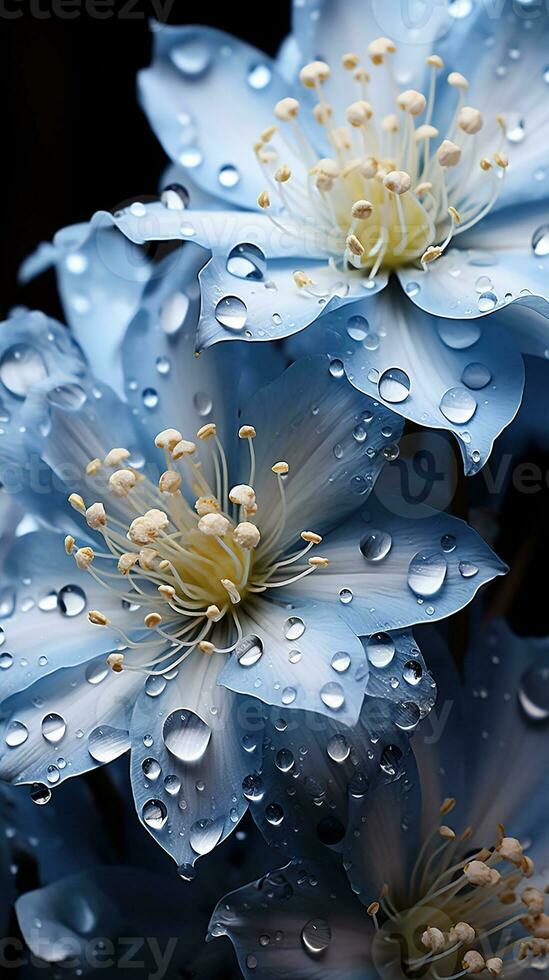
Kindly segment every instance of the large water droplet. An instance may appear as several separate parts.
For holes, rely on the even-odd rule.
[[[94,729],[90,734],[88,738],[88,752],[94,760],[100,763],[108,763],[113,761],[127,751],[130,747],[130,739],[127,731],[107,725],[102,725]]]
[[[283,632],[286,639],[292,641],[299,639],[304,633],[306,628],[303,620],[298,617],[290,617],[284,624]]]
[[[392,368],[383,372],[378,383],[379,396],[389,403],[400,403],[406,400],[410,393],[411,383],[409,378],[405,371],[399,368]]]
[[[320,690],[320,698],[325,705],[332,710],[338,710],[344,705],[345,699],[343,688],[339,683],[334,681],[335,682],[329,682],[323,685]]]
[[[462,383],[472,390],[479,390],[487,386],[490,382],[492,378],[492,374],[488,367],[479,362],[472,362],[464,368],[461,378]]]
[[[84,391],[80,385],[73,383],[56,386],[47,393],[47,400],[52,406],[73,411],[78,410],[85,402],[87,397]]]
[[[211,413],[213,406],[212,398],[204,391],[197,391],[193,397],[193,404],[198,414],[202,417],[204,417]]]
[[[261,777],[258,773],[251,773],[244,778],[242,785],[242,791],[245,798],[255,802],[260,801],[263,797],[265,791],[263,781]]]
[[[392,538],[390,533],[376,529],[372,529],[363,536],[360,542],[360,550],[365,559],[370,562],[377,562],[383,560],[388,554],[392,546]]]
[[[263,62],[260,62],[253,65],[250,69],[248,75],[248,83],[250,87],[256,90],[260,90],[266,88],[269,84],[272,77],[272,73],[269,65]]]
[[[506,114],[506,137],[509,142],[513,144],[517,144],[522,142],[525,136],[525,120],[516,113],[512,113],[510,114]]]
[[[454,424],[464,424],[470,421],[474,414],[477,408],[477,403],[474,397],[464,388],[459,387],[455,387],[446,391],[441,400],[439,406],[442,413],[448,421]]]
[[[7,349],[0,360],[0,379],[7,389],[16,397],[25,398],[32,386],[48,377],[45,362],[37,349],[25,343],[19,343]]]
[[[161,203],[169,210],[184,210],[189,204],[190,199],[188,192],[184,186],[178,183],[173,183],[166,186],[161,193]]]
[[[470,578],[474,577],[478,574],[479,570],[478,566],[471,562],[463,560],[459,562],[458,567],[459,571],[463,578]]]
[[[328,756],[334,761],[338,763],[344,762],[350,756],[350,747],[344,735],[340,734],[334,734],[328,741],[326,748]]]
[[[176,333],[183,323],[185,319],[189,306],[189,301],[187,296],[180,292],[177,292],[165,300],[160,309],[160,324],[165,333],[169,335]]]
[[[369,328],[368,320],[363,315],[352,315],[347,322],[347,333],[351,339],[357,342],[362,342],[367,335]]]
[[[162,801],[153,798],[145,803],[142,810],[142,818],[146,825],[152,829],[157,830],[161,830],[165,825],[167,818],[167,809],[165,805]]]
[[[532,249],[535,255],[539,257],[544,257],[549,255],[549,223],[541,225],[537,228],[532,237]]]
[[[259,281],[263,280],[266,271],[267,265],[264,253],[256,245],[248,243],[241,243],[233,247],[228,256],[226,266],[229,273],[241,279],[246,279]]]
[[[447,571],[447,565],[446,560],[441,552],[417,552],[411,560],[408,569],[408,585],[417,596],[424,597],[430,597],[436,595],[443,585]]]
[[[257,635],[249,634],[241,639],[236,648],[235,653],[241,667],[249,667],[255,665],[260,659],[263,653],[263,644],[261,640]]]
[[[481,335],[481,327],[477,321],[472,319],[466,320],[455,320],[437,319],[437,330],[441,338],[446,345],[452,349],[459,350],[466,349],[476,343],[479,339]]]
[[[210,50],[198,35],[190,35],[184,42],[173,48],[170,52],[170,56],[173,63],[182,73],[188,76],[197,76],[205,72],[210,63]]]
[[[56,745],[61,742],[66,732],[66,723],[64,718],[57,713],[49,713],[42,719],[41,730],[43,737],[50,743]]]
[[[393,776],[397,773],[399,763],[402,757],[402,751],[397,746],[391,745],[387,745],[383,750],[380,760],[380,768],[388,775]]]
[[[189,834],[189,841],[192,848],[198,855],[204,855],[210,852],[217,844],[222,836],[224,824],[224,820],[220,818],[215,821],[207,818],[197,820],[191,827]]]
[[[67,585],[60,589],[57,595],[57,606],[62,615],[69,617],[73,617],[82,613],[86,607],[86,597],[84,591],[77,585]]]
[[[494,309],[497,304],[497,296],[492,290],[481,293],[478,299],[478,308],[480,312],[485,313]]]
[[[240,174],[237,168],[231,164],[225,164],[220,169],[218,173],[218,180],[221,186],[227,189],[230,189],[238,185],[240,181]]]
[[[268,823],[274,826],[279,826],[284,819],[284,812],[281,806],[276,803],[270,803],[265,809],[265,817]]]
[[[397,706],[395,718],[395,723],[397,727],[404,731],[409,731],[416,727],[421,717],[420,709],[416,703],[411,701],[402,702]]]
[[[163,729],[163,739],[169,751],[184,763],[193,764],[201,760],[205,753],[211,737],[211,728],[196,714],[192,711],[187,709],[176,709],[166,718]]]
[[[31,790],[30,797],[33,803],[37,805],[46,805],[51,799],[52,793],[50,788],[46,784],[40,783],[33,783]]]
[[[343,673],[348,670],[348,669],[351,664],[351,656],[345,651],[338,651],[331,657],[331,667],[338,673]]]
[[[142,765],[142,769],[143,773],[148,780],[155,781],[160,775],[162,770],[160,764],[156,759],[150,757],[143,760]]]
[[[518,690],[518,697],[520,705],[528,718],[534,722],[544,721],[549,718],[549,669],[547,664],[539,663],[532,665],[525,670],[521,677]]]
[[[222,298],[217,304],[215,310],[215,316],[219,324],[229,330],[235,332],[239,332],[244,328],[247,318],[247,308],[244,302],[238,297],[229,295]]]
[[[420,682],[422,678],[422,667],[420,663],[414,660],[410,660],[405,663],[403,670],[403,678],[410,686],[417,686]]]
[[[290,771],[294,765],[294,757],[291,751],[283,748],[278,751],[275,758],[275,763],[277,767],[281,772],[285,773]]]
[[[5,735],[5,742],[9,747],[14,748],[23,744],[28,738],[29,733],[27,727],[21,722],[17,720],[12,720],[7,727]]]
[[[366,644],[366,651],[369,662],[374,666],[378,668],[386,668],[391,662],[395,654],[395,645],[393,639],[389,634],[383,632],[379,632],[371,635]]]
[[[330,927],[325,920],[318,918],[309,920],[304,926],[301,932],[301,941],[306,952],[313,957],[320,956],[324,953],[329,946],[331,941],[332,935]]]

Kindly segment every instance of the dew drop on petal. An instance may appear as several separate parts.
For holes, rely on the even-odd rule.
[[[253,65],[252,65],[248,73],[248,83],[250,87],[256,90],[262,90],[268,86],[272,78],[272,73],[269,65],[263,62],[259,62]]]
[[[288,640],[293,641],[298,639],[302,636],[306,629],[305,624],[301,618],[297,617],[291,617],[286,620],[283,629],[284,637]]]
[[[188,192],[184,186],[178,183],[173,183],[168,185],[162,190],[160,199],[162,204],[169,210],[184,210],[189,204],[190,200]]]
[[[369,328],[368,320],[363,315],[352,315],[347,322],[347,333],[351,339],[357,342],[362,342],[367,335]]]
[[[5,670],[11,667],[13,663],[13,659],[12,655],[7,652],[3,652],[0,656],[0,669]]]
[[[237,168],[231,164],[225,164],[220,169],[218,175],[218,180],[221,186],[226,189],[230,189],[238,185],[240,181],[240,174]]]
[[[42,719],[41,728],[42,734],[45,740],[55,745],[61,742],[66,732],[66,723],[63,717],[56,713],[49,713]]]
[[[541,225],[537,228],[532,237],[532,250],[537,257],[544,257],[549,255],[549,223]]]
[[[295,701],[297,694],[295,688],[289,686],[282,689],[281,700],[282,704],[286,705],[290,705]]]
[[[144,776],[149,780],[154,781],[161,775],[161,767],[158,761],[154,758],[148,757],[142,761],[142,769]]]
[[[281,806],[276,803],[270,803],[265,809],[265,818],[268,823],[273,826],[279,826],[284,819],[284,812]]]
[[[228,272],[238,278],[246,280],[262,281],[266,272],[267,264],[264,254],[258,246],[250,243],[241,243],[234,246],[231,250],[227,258],[226,267]]]
[[[378,389],[380,397],[390,403],[398,404],[406,400],[410,393],[411,383],[409,378],[405,371],[399,368],[392,368],[383,372],[378,383]]]
[[[5,351],[0,361],[0,380],[11,394],[19,398],[25,398],[32,386],[44,380],[47,376],[47,371],[45,363],[41,355],[37,349],[25,343],[20,343],[12,346]]]
[[[353,598],[353,593],[350,589],[346,588],[342,588],[339,592],[339,599],[341,603],[345,605],[350,603]]]
[[[191,826],[189,833],[189,842],[194,852],[200,855],[204,855],[213,850],[220,840],[223,832],[224,823],[224,819],[220,818],[216,820],[206,818],[202,818],[194,822]]]
[[[440,540],[441,546],[444,552],[449,553],[453,552],[456,547],[456,539],[453,535],[449,534],[442,535]]]
[[[415,702],[408,701],[398,703],[395,718],[395,723],[397,727],[404,731],[409,731],[415,728],[420,720],[421,714],[419,707]]]
[[[86,597],[82,588],[77,585],[67,585],[60,589],[57,595],[57,606],[62,615],[69,617],[73,617],[82,613],[86,607]]]
[[[52,793],[50,789],[46,784],[40,783],[34,783],[31,788],[30,799],[37,805],[46,805],[51,799]]]
[[[470,578],[474,577],[478,574],[479,570],[478,566],[473,563],[469,561],[460,561],[458,567],[459,571],[463,578]]]
[[[464,388],[459,387],[455,387],[446,391],[442,397],[439,406],[441,412],[448,421],[454,424],[465,424],[471,420],[474,415],[477,408],[477,403],[474,397]]]
[[[343,362],[339,359],[333,359],[329,365],[329,371],[333,378],[339,378],[343,377],[344,373],[344,366]]]
[[[145,684],[145,690],[147,695],[151,697],[156,697],[163,693],[166,687],[167,683],[166,679],[159,675],[157,676],[151,675],[147,677]]]
[[[320,690],[320,697],[323,703],[332,710],[338,710],[344,705],[345,699],[343,688],[339,683],[334,681],[335,682],[329,682],[323,685]]]
[[[489,312],[495,308],[497,304],[497,296],[493,291],[489,290],[480,294],[478,300],[478,308],[481,313]]]
[[[247,308],[244,302],[236,296],[229,295],[222,298],[217,304],[215,310],[215,317],[219,324],[229,330],[235,332],[239,332],[244,328],[247,318]]]
[[[103,725],[95,728],[88,736],[88,751],[91,757],[99,763],[108,763],[113,761],[127,751],[130,747],[130,741],[129,734],[126,730],[120,729],[107,725]]]
[[[416,595],[422,597],[430,597],[436,595],[440,590],[444,582],[447,571],[447,563],[442,552],[419,552],[414,555],[409,564],[407,581],[409,586]]]
[[[372,529],[363,536],[360,542],[360,550],[363,556],[367,561],[372,562],[382,561],[390,552],[392,545],[392,537],[389,532],[376,529]]]
[[[327,754],[334,762],[341,763],[345,761],[350,756],[350,747],[344,735],[340,734],[334,734],[328,741],[326,747]]]
[[[15,748],[23,744],[28,738],[29,733],[27,727],[21,722],[17,720],[12,720],[7,727],[5,735],[5,743],[11,748]]]
[[[462,383],[472,390],[479,390],[487,386],[492,379],[491,371],[483,364],[479,362],[470,362],[464,369],[461,378]]]
[[[161,830],[165,825],[167,818],[167,809],[165,805],[161,800],[151,799],[144,804],[142,811],[142,817],[145,824],[153,830]]]
[[[524,671],[520,679],[518,690],[518,699],[522,709],[529,720],[536,722],[544,721],[549,718],[549,671],[545,663],[535,663]]]
[[[301,941],[306,952],[313,957],[320,956],[327,950],[330,944],[332,936],[330,927],[324,919],[317,918],[309,920],[303,927],[301,931]]]
[[[263,654],[263,644],[261,640],[257,635],[249,634],[241,639],[236,647],[235,652],[239,665],[243,667],[249,667],[254,665],[259,661]]]
[[[369,661],[374,667],[381,668],[387,667],[393,660],[396,650],[394,642],[389,633],[379,632],[370,636],[366,644],[366,653]]]
[[[191,34],[186,40],[170,50],[170,56],[173,63],[183,74],[191,77],[200,75],[205,72],[210,63],[210,50],[200,38]]]
[[[351,658],[347,651],[338,651],[331,657],[331,667],[338,673],[342,673],[348,670],[351,663]]]
[[[168,715],[163,725],[163,740],[170,753],[184,763],[193,764],[203,758],[211,738],[211,729],[193,710],[183,709],[177,709]]]
[[[402,675],[404,680],[411,686],[417,686],[421,681],[423,672],[421,664],[417,661],[413,660],[409,660],[404,665]]]

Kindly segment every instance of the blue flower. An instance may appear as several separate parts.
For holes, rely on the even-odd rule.
[[[88,358],[69,331],[40,313],[16,312],[4,326],[0,340],[0,371],[4,420],[0,443],[0,476],[4,486],[40,523],[40,530],[18,538],[8,557],[2,605],[4,640],[0,776],[15,783],[31,783],[45,799],[62,780],[112,761],[130,749],[135,806],[144,825],[184,869],[224,839],[245,813],[260,765],[263,719],[258,703],[322,713],[348,726],[357,720],[365,694],[399,700],[399,691],[376,676],[373,647],[394,644],[395,679],[411,658],[425,672],[409,626],[442,618],[467,604],[481,585],[506,569],[465,523],[422,506],[414,519],[399,516],[398,501],[370,493],[386,458],[395,458],[401,418],[349,385],[340,364],[318,356],[299,359],[286,370],[280,353],[269,345],[222,344],[195,358],[197,249],[186,245],[157,263],[124,251],[125,238],[98,218],[89,228],[68,230],[54,244],[63,299]],[[418,688],[414,708],[423,715],[432,703],[433,687],[427,682]]]
[[[210,28],[161,26],[154,33],[154,63],[138,77],[141,100],[151,124],[175,166],[170,179],[183,181],[191,197],[173,182],[155,204],[136,202],[113,219],[132,241],[183,239],[198,243],[212,253],[200,276],[203,300],[197,340],[200,349],[220,341],[283,339],[301,333],[300,347],[341,357],[353,385],[418,424],[447,429],[456,434],[468,473],[476,472],[488,457],[494,439],[516,414],[523,386],[522,352],[547,354],[549,215],[549,160],[547,154],[547,47],[549,16],[539,6],[506,3],[496,19],[482,2],[410,4],[377,0],[295,0],[292,35],[275,62],[245,43]]]
[[[546,873],[549,841],[545,816],[548,775],[544,760],[549,701],[547,693],[548,641],[517,639],[501,621],[477,637],[468,659],[464,684],[458,677],[445,650],[434,656],[439,681],[438,728],[420,728],[412,741],[413,753],[403,754],[391,780],[382,772],[370,792],[350,792],[346,833],[342,846],[343,861],[325,851],[322,860],[313,848],[279,870],[223,898],[212,916],[210,936],[230,936],[245,977],[290,974],[309,979],[336,974],[351,978],[398,977],[420,969],[428,978],[482,972],[512,976],[521,968],[543,968],[548,953],[549,917],[545,912]],[[348,751],[337,755],[325,746],[325,767],[332,760],[332,793],[339,805],[338,788],[352,772],[355,751],[360,756],[368,742],[363,730],[348,733]],[[310,844],[305,827],[301,834],[306,850]]]

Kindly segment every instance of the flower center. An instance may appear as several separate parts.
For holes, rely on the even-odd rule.
[[[385,72],[385,84],[394,101],[396,113],[379,118],[369,96],[370,75],[355,53],[344,54],[341,69],[349,73],[349,101],[344,120],[334,120],[334,109],[326,99],[323,86],[332,73],[329,65],[319,60],[302,67],[300,81],[318,97],[312,115],[324,130],[333,155],[320,159],[299,122],[300,104],[296,98],[284,98],[275,105],[274,114],[284,127],[282,137],[303,162],[307,180],[299,179],[281,159],[272,142],[278,129],[275,125],[265,130],[253,148],[270,187],[258,197],[258,204],[269,213],[273,191],[279,206],[271,221],[286,234],[308,239],[344,271],[356,269],[372,280],[380,269],[391,270],[420,260],[424,269],[442,254],[455,234],[469,229],[487,213],[495,202],[508,161],[502,150],[506,122],[500,114],[496,117],[499,139],[491,154],[483,134],[483,117],[478,109],[464,104],[468,82],[462,74],[451,71],[446,80],[458,95],[453,116],[444,138],[431,123],[435,109],[438,75],[445,65],[435,53],[427,58],[430,80],[427,96],[413,89],[399,92],[390,60],[397,46],[388,38],[379,38],[367,48],[373,72]],[[293,275],[297,286],[306,290],[315,284],[306,273],[298,271]]]
[[[73,554],[77,565],[122,600],[146,611],[139,637],[130,637],[98,610],[91,610],[87,616],[92,624],[111,628],[120,638],[123,650],[135,651],[135,661],[121,652],[110,654],[108,661],[113,670],[136,669],[151,674],[167,674],[198,648],[202,653],[231,653],[244,637],[238,608],[254,595],[289,585],[329,563],[324,557],[304,557],[322,538],[313,531],[302,531],[298,549],[282,557],[280,543],[286,516],[285,478],[290,468],[286,462],[276,462],[271,468],[278,485],[278,503],[263,536],[258,525],[259,510],[254,487],[256,465],[253,441],[257,433],[252,425],[241,426],[238,437],[249,445],[249,483],[230,487],[228,461],[214,422],[200,427],[195,444],[173,428],[159,432],[154,443],[164,454],[167,467],[156,484],[127,464],[131,454],[124,448],[111,449],[103,459],[90,460],[85,473],[96,483],[98,494],[117,506],[110,515],[100,500],[87,506],[80,494],[70,494],[69,503],[84,516],[89,527],[103,536],[106,549],[100,552],[88,546],[78,547],[70,534],[65,540],[66,553]],[[209,455],[212,484],[206,478],[200,450]]]
[[[470,827],[459,836],[439,819],[433,831],[424,842],[415,864],[404,901],[391,894],[390,886],[384,886],[380,899],[368,907],[376,928],[373,951],[375,963],[381,975],[415,977],[426,976],[441,980],[454,980],[467,974],[481,973],[511,977],[530,965],[541,967],[549,951],[549,917],[544,912],[544,892],[524,882],[534,874],[534,866],[517,839],[505,836],[504,828],[498,824],[499,835],[495,845],[464,857],[464,843],[473,835]],[[440,817],[449,813],[455,805],[455,799],[446,799],[440,809]]]

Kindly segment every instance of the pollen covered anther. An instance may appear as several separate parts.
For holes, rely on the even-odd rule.
[[[465,955],[462,960],[463,969],[472,974],[481,973],[485,968],[486,964],[483,956],[478,952],[474,950],[470,950]]]
[[[159,626],[162,621],[162,617],[159,613],[151,612],[144,617],[144,625],[149,629],[155,629]]]
[[[244,425],[239,428],[238,435],[240,439],[251,438],[255,438],[257,434],[254,426],[250,425]]]
[[[421,939],[422,945],[433,953],[437,953],[444,949],[445,943],[444,933],[436,927],[430,926],[423,932]]]
[[[85,514],[87,524],[93,529],[97,530],[102,527],[105,527],[107,523],[107,519],[105,509],[103,504],[99,502],[96,502],[86,509]]]
[[[182,440],[182,436],[180,432],[172,427],[159,432],[155,438],[155,443],[156,447],[172,452],[177,444]]]
[[[289,471],[289,465],[286,461],[281,461],[274,464],[271,468],[272,472],[278,475],[286,475]]]
[[[411,177],[407,172],[394,170],[387,173],[383,179],[383,183],[386,188],[394,194],[401,195],[409,191],[411,184]]]
[[[128,449],[121,447],[123,448],[113,448],[107,453],[103,461],[105,466],[115,468],[119,467],[123,462],[129,458],[131,454]]]
[[[95,555],[93,549],[87,546],[78,549],[75,554],[75,559],[77,567],[82,570],[87,570],[93,562]]]
[[[93,476],[97,474],[102,466],[101,460],[97,458],[90,460],[86,466],[86,474],[89,476]]]
[[[274,113],[277,118],[282,121],[288,121],[297,117],[300,106],[299,100],[289,97],[280,100],[275,104]]]
[[[109,488],[113,494],[118,497],[126,496],[135,486],[137,481],[137,477],[133,471],[128,469],[122,469],[114,472],[109,478]]]
[[[121,672],[123,669],[124,658],[124,654],[120,653],[112,653],[108,655],[106,662],[110,668],[115,672]]]
[[[354,255],[358,257],[362,257],[365,252],[365,248],[357,237],[356,235],[352,234],[347,237],[346,241],[346,245],[349,251]]]
[[[190,440],[180,439],[174,446],[171,453],[173,459],[178,460],[186,456],[193,455],[196,451],[196,444]]]
[[[197,499],[194,506],[197,514],[201,517],[211,513],[219,513],[221,509],[219,503],[216,498],[210,496],[208,497],[204,496]]]
[[[233,487],[229,492],[229,500],[234,504],[248,508],[254,504],[256,500],[255,492],[253,488],[245,484],[241,484]]]
[[[300,536],[305,542],[310,543],[317,544],[321,543],[322,539],[320,535],[315,532],[309,531],[302,531]]]
[[[88,618],[89,622],[95,625],[105,626],[109,625],[109,621],[107,617],[101,612],[97,610],[90,610],[88,613]]]
[[[199,428],[196,434],[197,438],[203,441],[207,440],[214,437],[217,432],[217,427],[215,423],[211,422],[205,424]]]
[[[249,522],[242,522],[235,527],[233,534],[233,539],[238,546],[245,550],[249,550],[253,549],[259,544],[260,538],[260,532],[257,526]]]
[[[305,65],[301,70],[299,76],[302,84],[307,88],[315,88],[318,83],[326,81],[330,75],[330,68],[328,64],[322,61],[318,60]]]
[[[73,552],[75,541],[74,537],[71,535],[67,535],[64,540],[65,553],[70,556]]]
[[[198,530],[207,536],[217,537],[216,536],[222,537],[226,535],[230,527],[230,522],[225,516],[220,513],[216,513],[210,512],[201,517],[198,522]]]
[[[421,92],[411,89],[400,93],[397,97],[397,104],[402,110],[407,112],[412,116],[418,116],[425,110],[426,104],[426,98]]]
[[[177,493],[181,487],[182,479],[180,475],[172,470],[168,470],[162,474],[159,480],[159,489],[161,493],[172,494]]]
[[[479,132],[483,125],[483,120],[481,112],[476,108],[468,106],[463,106],[458,113],[458,125],[461,130],[469,135],[473,135]]]
[[[308,559],[308,564],[312,567],[326,567],[329,563],[329,559],[325,557],[316,556]]]
[[[441,166],[447,168],[457,166],[461,159],[462,153],[461,148],[452,141],[448,139],[444,139],[437,151],[437,158]]]

